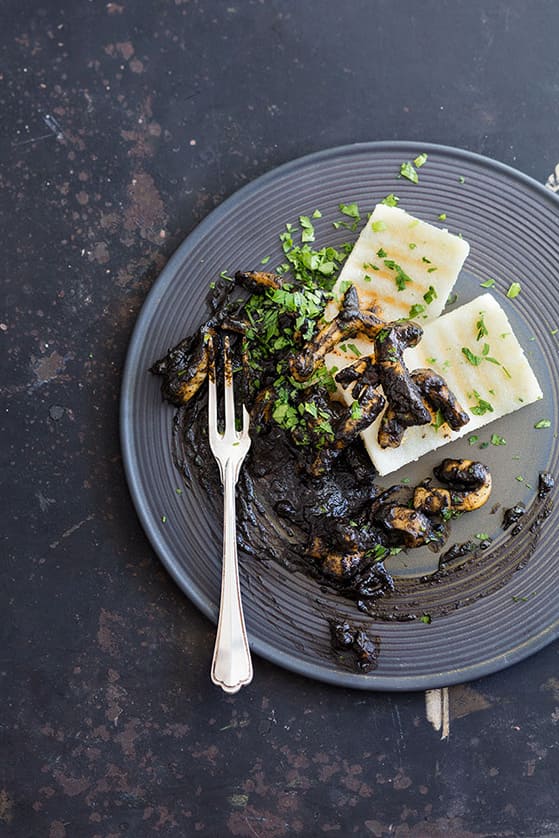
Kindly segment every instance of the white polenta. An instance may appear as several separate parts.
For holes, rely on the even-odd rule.
[[[456,433],[444,423],[438,430],[432,425],[408,428],[400,447],[381,449],[377,439],[381,416],[361,434],[370,457],[380,475],[388,474],[417,459],[426,453],[462,436],[467,435],[503,416],[542,398],[542,391],[504,312],[492,295],[487,293],[424,326],[423,338],[416,347],[406,350],[404,356],[408,370],[427,367],[433,369],[443,377],[463,408],[470,415],[470,421]],[[327,366],[342,368],[353,360],[338,347],[326,357]],[[373,346],[363,339],[352,342],[362,354],[370,354]],[[474,357],[483,359],[476,365],[471,363],[461,349],[468,348]],[[353,399],[349,389],[341,392],[346,402],[351,405]],[[481,319],[488,333],[479,336]],[[497,362],[488,361],[487,356]]]
[[[333,290],[336,296],[351,284],[357,288],[361,308],[366,309],[376,305],[379,318],[389,321],[409,317],[412,306],[416,307],[412,315],[420,323],[427,322],[440,315],[469,251],[469,244],[457,236],[413,217],[401,209],[378,204],[362,231],[346,261]],[[335,302],[326,311],[327,320],[335,316],[337,308]]]

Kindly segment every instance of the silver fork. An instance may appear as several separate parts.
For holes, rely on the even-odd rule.
[[[219,466],[221,481],[224,489],[223,554],[220,608],[211,674],[211,680],[226,692],[234,693],[252,680],[253,671],[241,600],[237,554],[236,527],[235,489],[241,466],[250,447],[249,426],[249,415],[244,405],[242,409],[243,423],[242,430],[238,433],[235,426],[233,379],[229,340],[226,336],[224,344],[225,434],[219,434],[217,420],[215,360],[213,341],[209,345],[209,387],[208,402],[210,447]]]

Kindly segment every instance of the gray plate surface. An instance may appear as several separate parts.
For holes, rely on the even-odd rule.
[[[544,391],[545,399],[479,431],[481,442],[497,432],[508,444],[474,451],[465,438],[443,449],[445,456],[478,456],[492,468],[495,484],[493,500],[501,510],[482,512],[473,524],[469,515],[454,523],[450,544],[470,538],[474,532],[489,532],[497,548],[509,538],[501,529],[502,508],[533,500],[539,471],[557,472],[558,447],[555,436],[559,373],[559,320],[557,240],[559,201],[551,192],[524,175],[495,161],[461,150],[420,143],[392,142],[351,145],[324,151],[290,162],[250,183],[212,212],[178,249],[154,285],[142,309],[129,348],[121,394],[121,436],[127,479],[139,517],[156,553],[178,584],[203,613],[216,622],[219,596],[221,548],[220,498],[210,503],[198,489],[185,489],[170,457],[173,408],[161,402],[160,382],[147,372],[151,364],[204,320],[207,288],[222,270],[257,269],[263,257],[271,255],[270,266],[281,263],[278,235],[286,223],[319,208],[323,217],[316,222],[316,245],[338,244],[358,235],[331,227],[340,203],[357,202],[363,214],[390,192],[398,194],[402,208],[432,224],[446,212],[445,226],[468,240],[472,250],[457,284],[458,305],[485,291],[479,284],[490,277],[497,281],[492,291],[504,307]],[[332,684],[374,690],[426,689],[471,680],[524,659],[559,635],[559,563],[556,557],[557,511],[543,525],[534,554],[527,558],[532,538],[525,534],[511,541],[511,562],[523,565],[499,588],[502,563],[492,563],[493,549],[471,568],[471,592],[495,585],[495,591],[428,624],[372,622],[346,602],[298,573],[290,573],[272,562],[256,562],[241,556],[241,574],[247,624],[252,650],[283,667]],[[355,673],[331,653],[326,616],[335,613],[367,628],[380,642],[379,668],[368,674]],[[435,600],[454,601],[452,575],[418,601],[418,611],[428,613]],[[422,152],[429,154],[417,186],[398,176],[400,164]],[[441,459],[441,451],[394,475],[418,479],[429,475],[432,465]],[[425,553],[401,565],[401,573],[419,573],[431,556]],[[515,300],[507,300],[506,291],[512,281],[520,281],[523,290]],[[544,417],[552,420],[551,429],[534,431],[534,424]]]

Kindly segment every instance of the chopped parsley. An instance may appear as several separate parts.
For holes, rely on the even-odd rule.
[[[267,256],[263,258],[260,263],[261,265],[265,265],[270,261],[271,257],[272,256]]]
[[[477,399],[477,403],[469,408],[472,414],[480,416],[484,415],[489,412],[494,412],[494,408],[488,401],[484,400],[476,390],[474,390],[472,396]]]
[[[301,242],[311,242],[315,240],[315,236],[314,227],[309,217],[302,215],[298,218],[301,226]]]
[[[340,210],[343,214],[355,219],[360,220],[360,215],[358,206],[356,202],[349,204],[340,204],[339,207]]]
[[[352,231],[356,230],[361,220],[361,217],[357,203],[345,204],[343,203],[339,205],[339,209],[342,214],[354,220],[350,224],[350,222],[337,221],[333,223],[334,228],[337,229],[341,227],[349,229]]]
[[[516,298],[519,294],[521,290],[521,286],[519,282],[512,282],[506,294],[506,298],[512,299]]]
[[[431,624],[432,620],[431,616],[428,614],[423,614],[419,619],[419,621],[425,624]]]
[[[459,176],[458,181],[461,184],[465,183],[465,177],[463,176]]]
[[[500,362],[495,358],[489,355],[490,347],[488,343],[484,343],[481,355],[476,355],[467,347],[462,347],[461,351],[467,359],[469,363],[475,366],[479,366],[484,360],[499,366],[502,366]],[[506,374],[510,375],[506,370]]]
[[[534,426],[535,429],[542,429],[551,427],[551,420],[547,419],[542,419],[535,423]]]
[[[388,206],[392,207],[396,207],[399,202],[399,198],[392,193],[391,193],[383,199],[381,203]]]
[[[379,248],[376,255],[380,258],[383,258],[387,257],[387,253],[383,248]]]
[[[488,336],[488,331],[484,321],[484,312],[479,312],[479,318],[476,323],[477,333],[476,340],[480,341],[482,337]]]
[[[468,439],[469,445],[471,446],[475,444],[479,439],[479,436],[475,435],[471,435]]]
[[[411,278],[393,259],[384,259],[384,265],[395,272],[396,276],[395,277],[396,286],[398,291],[404,291],[406,287],[406,284],[412,282]]]
[[[350,414],[352,419],[357,420],[362,418],[363,414],[363,410],[359,402],[354,400],[351,405],[350,410]]]
[[[400,175],[415,184],[419,183],[419,177],[417,172],[414,166],[410,161],[406,161],[401,164],[400,169]]]
[[[426,162],[428,158],[428,156],[426,153],[422,153],[415,158],[413,162],[416,167],[417,168],[421,168]]]
[[[505,438],[495,433],[494,432],[491,436],[490,441],[492,445],[497,446],[502,446],[507,444],[507,442]]]
[[[410,307],[408,318],[412,319],[425,311],[426,307],[421,304],[415,304]],[[398,290],[403,290],[402,288]]]
[[[386,224],[383,220],[372,221],[372,228],[374,232],[379,232],[383,231],[387,229]]]
[[[431,284],[427,291],[423,296],[423,298],[428,305],[432,303],[438,296],[435,288]]]
[[[495,279],[490,278],[485,281],[480,283],[480,287],[487,288],[494,287],[496,283]]]
[[[438,220],[439,220],[443,221],[447,219],[447,217],[446,213],[441,213],[440,215],[439,213]]]
[[[438,409],[435,415],[431,424],[434,429],[438,431],[443,424],[445,424],[445,420],[442,413],[440,409]]]
[[[475,534],[475,538],[479,540],[480,541],[486,541],[490,540],[490,537],[488,533],[482,532],[480,532]]]
[[[475,355],[470,349],[466,347],[462,347],[461,351],[465,356],[469,363],[475,366],[479,366],[485,358]]]

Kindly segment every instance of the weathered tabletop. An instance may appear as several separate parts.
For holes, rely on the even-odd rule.
[[[118,439],[118,393],[127,344],[145,294],[175,248],[205,215],[238,187],[278,164],[313,150],[365,139],[415,139],[464,147],[506,162],[544,183],[559,161],[557,29],[559,9],[553,0],[481,2],[359,0],[298,3],[291,0],[107,2],[6,2],[0,10],[3,37],[0,84],[3,124],[0,208],[3,214],[4,264],[0,340],[3,344],[3,495],[0,834],[36,838],[193,835],[275,838],[282,835],[520,836],[559,835],[559,684],[557,643],[507,671],[432,695],[428,720],[425,694],[364,694],[311,682],[256,659],[254,684],[230,698],[211,686],[208,673],[215,630],[166,576],[138,523],[125,485]]]

